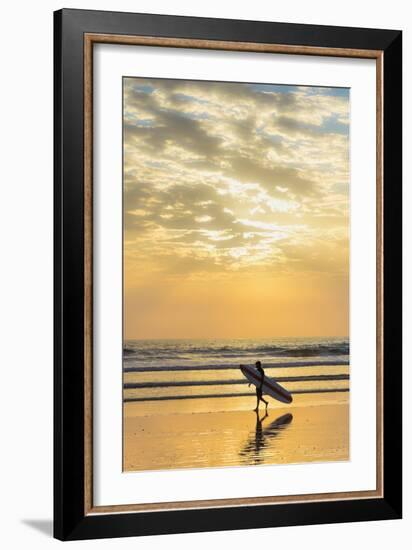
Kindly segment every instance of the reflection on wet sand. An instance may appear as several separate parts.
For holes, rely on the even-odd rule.
[[[194,404],[189,400],[169,403],[165,402],[161,409],[166,414],[156,414],[152,403],[126,403],[124,409],[124,471],[132,471],[232,466],[247,466],[345,460],[349,459],[349,410],[347,394],[319,395],[317,405],[312,405],[313,396],[297,395],[292,406],[271,407],[267,417],[262,410],[260,418],[251,410],[255,403],[253,396],[241,403],[250,410],[203,412],[201,408],[206,400],[200,400]],[[241,399],[229,400],[227,406],[236,406]],[[194,405],[200,409],[194,411]]]
[[[259,412],[256,410],[256,424],[254,432],[252,432],[246,444],[239,453],[242,463],[252,465],[257,465],[264,462],[264,457],[261,452],[271,439],[278,437],[282,432],[293,420],[293,415],[289,413],[279,416],[264,429],[263,424],[269,415],[267,411],[261,419]]]

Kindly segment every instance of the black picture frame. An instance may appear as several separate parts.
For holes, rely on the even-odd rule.
[[[401,518],[402,512],[402,301],[402,35],[401,31],[171,16],[64,9],[54,13],[54,111],[55,117],[54,186],[54,323],[54,537],[66,540],[239,529],[391,519]],[[327,48],[344,48],[362,50],[379,50],[383,57],[383,242],[385,252],[383,270],[383,457],[383,497],[239,506],[97,514],[85,512],[85,467],[84,310],[85,306],[84,279],[85,268],[84,249],[84,36],[89,33],[195,39]]]

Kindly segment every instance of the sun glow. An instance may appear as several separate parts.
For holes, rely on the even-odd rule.
[[[152,79],[124,78],[124,270],[125,338],[247,337],[317,335],[348,335],[349,222],[349,92],[320,88],[219,83]]]

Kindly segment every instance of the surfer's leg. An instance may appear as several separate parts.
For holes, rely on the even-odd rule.
[[[265,403],[265,407],[267,411],[268,405],[268,401],[266,401],[262,396],[261,400]]]
[[[259,395],[258,393],[256,394],[257,398],[257,404],[255,409],[253,410],[256,412],[258,412],[259,406]]]

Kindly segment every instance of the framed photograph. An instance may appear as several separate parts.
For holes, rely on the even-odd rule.
[[[402,35],[400,31],[334,27],[64,9],[55,13],[55,516],[55,537],[66,540],[401,518],[402,503],[401,333]]]

